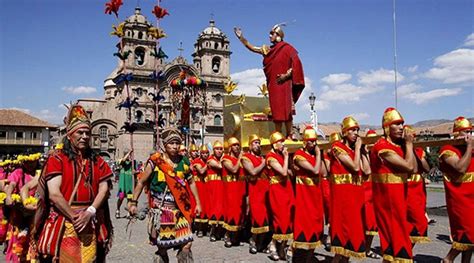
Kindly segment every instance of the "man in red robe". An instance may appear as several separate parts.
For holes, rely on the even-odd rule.
[[[213,144],[213,154],[208,158],[206,163],[207,165],[206,186],[207,186],[209,204],[208,209],[209,207],[209,224],[211,228],[210,237],[210,241],[213,242],[221,238],[223,232],[222,227],[224,224],[224,187],[222,179],[222,166],[221,161],[223,153],[223,145],[220,141],[216,140]]]
[[[239,230],[243,227],[244,215],[246,211],[246,185],[243,167],[242,168],[240,163],[242,155],[240,147],[240,143],[238,139],[234,137],[228,138],[228,146],[230,149],[229,154],[225,154],[222,159],[224,188],[225,212],[225,223],[224,227],[227,231],[226,239],[224,244],[226,247],[239,246]]]
[[[256,47],[250,44],[244,37],[240,28],[234,28],[234,32],[241,42],[251,51],[263,55],[263,63],[269,95],[269,100],[272,113],[272,117],[275,124],[276,131],[282,132],[282,126],[285,125],[287,137],[291,137],[292,133],[292,116],[294,113],[294,106],[298,100],[305,86],[303,68],[296,49],[283,40],[284,34],[282,27],[285,24],[277,24],[271,29],[269,38],[272,44],[270,47],[264,45],[261,47]]]
[[[268,194],[269,190],[269,182],[265,162],[265,158],[261,156],[260,139],[255,133],[249,136],[249,152],[245,153],[244,154],[241,161],[248,181],[249,203],[252,227],[251,229],[252,237],[249,243],[249,251],[251,254],[255,254],[265,248],[265,238],[270,231],[269,222],[269,198]]]
[[[209,152],[206,145],[202,145],[200,151],[200,155],[191,161],[191,168],[198,193],[201,202],[202,212],[196,216],[195,220],[197,235],[200,238],[205,235],[208,223],[208,209],[209,203],[207,191],[207,183],[206,185],[205,180],[207,169],[206,162],[209,156]],[[191,156],[195,155],[195,151],[191,147]]]
[[[293,247],[295,250],[293,256],[293,262],[311,262],[314,256],[314,249],[320,246],[324,227],[323,206],[320,182],[321,154],[317,142],[317,133],[313,127],[307,127],[303,133],[303,148],[296,151],[293,158],[296,177],[295,216],[294,223],[294,238]]]
[[[416,163],[413,146],[413,134],[404,131],[403,127],[404,119],[395,108],[387,108],[384,113],[382,124],[384,131],[384,136],[377,141],[371,151],[370,160],[372,175],[374,208],[376,217],[376,222],[379,229],[380,243],[384,261],[397,262],[413,262],[412,244],[409,236],[410,226],[407,220],[407,195],[406,188],[408,175],[413,173],[415,169]]]
[[[453,132],[456,139],[465,139],[465,145],[456,146],[446,145],[440,149],[440,167],[444,174],[444,181],[446,197],[446,201],[451,233],[453,241],[452,247],[448,254],[443,260],[443,262],[449,263],[454,261],[457,256],[462,252],[462,263],[471,262],[472,252],[474,249],[474,161],[473,146],[474,142],[471,135],[472,129],[472,124],[465,117],[458,117],[454,123]]]

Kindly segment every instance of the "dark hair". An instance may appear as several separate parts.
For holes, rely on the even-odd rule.
[[[68,157],[71,160],[75,159],[76,155],[72,147],[73,147],[69,139],[65,136],[62,141],[63,145],[63,149],[62,150]],[[88,146],[85,151],[85,158],[90,158],[94,160],[97,158],[98,154],[96,153]]]

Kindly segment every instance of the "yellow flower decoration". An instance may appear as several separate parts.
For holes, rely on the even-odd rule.
[[[17,203],[21,202],[21,198],[20,195],[16,194],[12,194],[11,197],[12,201]]]
[[[32,205],[36,205],[38,203],[38,199],[33,196],[29,196],[26,200],[23,201],[23,205],[25,206],[30,204]]]
[[[6,193],[2,192],[0,192],[0,204],[4,204],[4,201],[6,197]]]

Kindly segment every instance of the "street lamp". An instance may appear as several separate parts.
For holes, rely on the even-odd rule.
[[[312,111],[314,110],[314,106],[316,98],[313,92],[312,91],[309,97],[310,104],[311,110]]]
[[[310,104],[311,110],[311,123],[313,127],[316,131],[318,131],[317,122],[317,117],[316,112],[314,108],[316,97],[312,91],[309,97]]]

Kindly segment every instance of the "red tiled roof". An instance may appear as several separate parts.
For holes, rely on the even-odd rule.
[[[47,122],[16,109],[0,109],[0,126],[18,126],[41,127],[56,128],[58,127]]]

